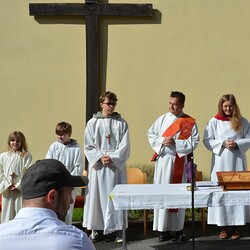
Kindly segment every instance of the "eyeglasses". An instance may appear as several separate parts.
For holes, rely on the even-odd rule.
[[[108,102],[106,103],[102,103],[105,104],[108,106],[116,106],[118,104],[114,102]]]

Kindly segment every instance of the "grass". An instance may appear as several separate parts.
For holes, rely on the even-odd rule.
[[[134,222],[138,222],[143,221],[143,211],[145,210],[129,210],[128,215],[129,221]],[[194,217],[195,221],[201,221],[201,208],[195,208],[194,211]],[[186,209],[185,212],[185,220],[188,221],[192,219],[192,209]],[[153,221],[153,217],[154,211],[152,210],[146,210],[148,211],[147,216],[148,214],[148,221]],[[207,212],[207,209],[206,210]]]
[[[74,208],[73,213],[72,221],[75,222],[82,222],[83,220],[83,208]]]
[[[202,214],[201,212],[202,208],[195,208],[194,211],[194,220],[197,221],[201,221],[201,214]],[[192,209],[186,209],[185,218],[186,221],[191,220],[192,216]],[[207,214],[207,208],[205,208],[205,214]],[[205,216],[206,218],[206,215]]]
[[[143,221],[143,211],[145,210],[129,210],[128,213],[128,217],[130,222],[139,222]],[[83,208],[75,208],[73,212],[73,216],[72,221],[75,222],[82,222],[83,220]],[[195,221],[200,221],[201,219],[201,208],[195,208],[194,213],[195,217]],[[186,209],[185,218],[186,221],[191,220],[192,216],[192,209]],[[148,214],[147,212],[148,217],[148,221],[152,221],[153,219],[153,210],[148,210]],[[206,210],[207,212],[207,209]]]

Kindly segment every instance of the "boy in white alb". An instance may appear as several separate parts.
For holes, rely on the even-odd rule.
[[[58,141],[55,142],[50,146],[46,156],[47,159],[54,159],[58,160],[64,164],[71,175],[82,175],[83,171],[83,165],[84,167],[82,152],[80,147],[76,140],[71,139],[72,129],[72,125],[66,122],[61,122],[57,124],[55,131],[56,135],[57,135]],[[65,221],[66,224],[71,225],[72,223],[72,218],[75,200],[76,199],[77,189],[75,188],[72,193],[72,197],[74,202],[70,205],[70,209],[68,210],[67,215]]]
[[[102,237],[100,233],[98,234],[97,230],[101,231],[104,229],[105,217],[109,194],[115,186],[117,184],[122,184],[127,183],[126,162],[129,156],[130,150],[129,132],[127,122],[116,112],[114,112],[117,102],[117,98],[114,93],[107,91],[101,95],[100,100],[101,111],[93,115],[93,118],[88,121],[85,131],[84,138],[84,151],[88,161],[88,170],[90,182],[88,187],[86,189],[86,203],[84,209],[84,215],[83,226],[92,231],[90,237],[93,242],[97,241]],[[116,223],[116,230],[119,231],[122,227],[122,215],[121,211],[115,211],[113,219],[121,223]],[[116,240],[117,243],[121,243],[122,239],[118,233]]]

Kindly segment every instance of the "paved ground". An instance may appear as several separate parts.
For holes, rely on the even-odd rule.
[[[205,234],[202,233],[202,228],[200,222],[195,222],[194,229],[195,233],[194,242],[192,236],[192,222],[186,222],[184,231],[187,237],[187,241],[183,242],[174,242],[170,240],[166,242],[158,242],[158,233],[153,231],[152,230],[152,223],[148,223],[148,229],[147,236],[143,235],[143,223],[130,223],[127,232],[127,249],[130,250],[172,250],[211,250],[250,250],[250,224],[240,227],[238,231],[239,231],[242,236],[240,240],[234,240],[229,239],[225,240],[220,240],[217,235],[218,235],[218,228],[215,226],[207,225]],[[113,242],[107,242],[106,238],[95,244],[97,250],[111,250],[122,249],[122,244],[118,244]]]

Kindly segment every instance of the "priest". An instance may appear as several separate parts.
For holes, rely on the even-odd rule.
[[[183,112],[185,101],[185,96],[182,92],[174,91],[170,93],[169,104],[169,111],[158,118],[147,132],[150,145],[155,152],[152,161],[155,161],[154,182],[156,184],[178,183],[187,182],[187,175],[184,166],[188,161],[188,157],[198,145],[199,141],[199,133],[194,119]],[[155,209],[154,213],[153,230],[159,231],[159,241],[165,241],[170,239],[170,231],[176,232],[174,240],[184,240],[185,238],[183,231],[185,216],[185,209],[172,209],[168,210],[164,209]]]

